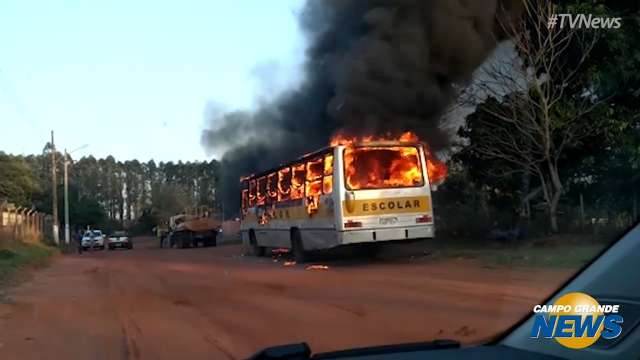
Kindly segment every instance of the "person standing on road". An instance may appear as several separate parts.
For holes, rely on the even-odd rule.
[[[78,254],[82,254],[82,239],[83,235],[82,230],[78,230],[75,236],[76,246],[77,244],[77,250]]]
[[[161,224],[160,224],[155,227],[156,237],[159,242],[159,247],[162,248],[163,248],[165,244],[164,243],[167,234],[165,232]]]

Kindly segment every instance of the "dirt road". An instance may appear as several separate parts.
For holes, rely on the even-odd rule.
[[[266,346],[307,340],[315,351],[327,351],[353,347],[444,338],[460,339],[467,343],[481,340],[504,329],[524,315],[532,304],[541,300],[568,276],[568,271],[534,270],[503,270],[486,268],[467,261],[418,259],[368,264],[361,262],[333,263],[327,271],[306,271],[303,266],[286,267],[267,258],[259,259],[241,256],[242,248],[237,246],[201,249],[157,249],[155,243],[140,241],[133,251],[101,252],[58,257],[49,268],[35,272],[31,281],[9,291],[9,298],[0,305],[0,354],[6,359],[241,359]]]

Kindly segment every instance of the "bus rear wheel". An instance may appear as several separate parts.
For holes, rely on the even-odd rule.
[[[291,250],[295,260],[298,263],[303,263],[308,261],[308,253],[304,249],[300,232],[298,229],[293,229],[291,233]]]

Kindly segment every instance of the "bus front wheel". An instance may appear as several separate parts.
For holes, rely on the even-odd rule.
[[[299,229],[293,229],[291,233],[291,250],[293,254],[295,261],[299,263],[305,263],[308,259],[308,254],[304,249]]]
[[[249,244],[250,242],[251,255],[258,257],[263,257],[265,254],[265,247],[257,245],[257,239],[253,230],[250,230],[249,235]]]

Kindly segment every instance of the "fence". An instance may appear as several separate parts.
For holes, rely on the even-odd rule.
[[[18,240],[31,243],[44,242],[50,237],[52,220],[51,216],[37,212],[31,209],[17,207],[11,204],[4,203],[0,203],[0,242],[5,241],[13,241]]]

